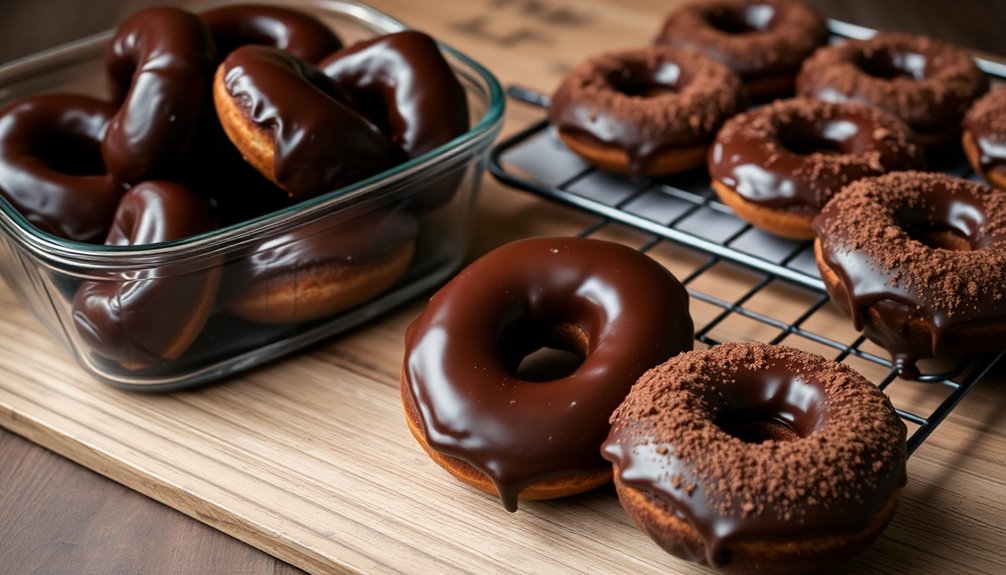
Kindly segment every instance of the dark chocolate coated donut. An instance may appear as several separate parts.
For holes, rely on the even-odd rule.
[[[83,282],[74,297],[72,314],[74,327],[85,347],[98,356],[115,361],[129,371],[157,367],[178,358],[198,336],[212,309],[221,277],[220,266],[192,268],[183,265],[154,265],[150,267],[122,273],[119,277]],[[210,204],[180,184],[162,181],[149,181],[134,186],[122,198],[105,243],[111,246],[140,246],[176,240],[213,230],[217,226]]]
[[[13,102],[0,110],[0,193],[31,223],[45,231],[64,238],[84,242],[100,243],[108,231],[120,198],[125,190],[106,171],[101,159],[101,143],[106,127],[117,109],[111,104],[83,96],[57,95],[35,95]]]
[[[644,374],[612,416],[612,429],[603,446],[603,455],[615,465],[615,483],[620,500],[633,521],[669,553],[731,575],[776,574],[785,575],[806,574],[847,558],[873,541],[889,521],[906,478],[906,427],[883,392],[847,366],[801,350],[758,343],[727,343],[704,350],[682,354]]]
[[[421,427],[420,444],[448,457],[446,468],[460,463],[485,475],[509,511],[516,511],[518,494],[540,482],[571,477],[601,475],[602,485],[611,475],[598,450],[608,431],[607,419],[643,371],[692,346],[692,326],[685,289],[665,268],[633,249],[612,242],[573,238],[536,238],[509,243],[476,260],[434,295],[423,314],[408,327],[402,381],[402,397],[407,416]],[[566,349],[584,357],[581,365],[570,375],[544,382],[525,381],[516,371],[524,356],[542,347]],[[573,494],[600,485],[595,482],[582,486],[573,483]]]
[[[209,104],[210,86],[215,55],[208,28],[198,16],[180,9],[164,7],[147,9],[136,13],[121,24],[107,51],[107,67],[116,101],[122,104],[109,125],[103,144],[102,154],[109,171],[119,180],[130,184],[153,178],[170,178],[183,171],[204,114]]]
[[[331,29],[312,15],[292,8],[262,4],[232,4],[209,10],[199,14],[211,30],[216,46],[218,58],[222,60],[234,49],[247,44],[256,44],[276,47],[313,64],[342,47],[342,43]]]

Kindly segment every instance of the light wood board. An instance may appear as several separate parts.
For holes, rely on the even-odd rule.
[[[291,357],[207,388],[168,395],[138,395],[106,388],[83,373],[4,286],[0,291],[0,425],[311,572],[523,573],[701,573],[706,571],[667,556],[629,523],[610,488],[559,502],[522,503],[519,513],[507,514],[498,502],[462,486],[431,462],[413,441],[404,424],[397,390],[405,327],[423,306],[418,301],[380,320]],[[1001,370],[971,394],[910,462],[910,481],[894,521],[878,542],[838,573],[1005,573],[1002,549],[1006,511],[1006,391]],[[570,65],[590,53],[648,42],[669,3],[634,1],[620,4],[491,0],[426,3],[386,0],[376,6],[459,47],[495,71],[504,83],[518,82],[547,92]],[[487,177],[479,206],[475,254],[504,241],[530,235],[576,233],[594,219],[503,188]],[[540,113],[511,103],[506,128],[509,133],[536,118]],[[687,271],[689,263],[667,248],[656,255],[677,272]],[[727,269],[703,289],[729,291],[737,278]],[[638,246],[646,237],[615,228],[602,234]],[[933,401],[924,393],[901,398],[910,405]],[[711,312],[695,306],[697,324]],[[759,337],[738,327],[736,338]],[[792,305],[781,295],[772,305]]]

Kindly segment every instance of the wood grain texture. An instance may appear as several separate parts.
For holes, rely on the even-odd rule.
[[[662,553],[627,521],[610,488],[564,501],[523,504],[517,515],[504,512],[498,502],[465,488],[429,461],[407,433],[396,394],[404,327],[421,310],[421,302],[301,354],[204,389],[159,396],[129,394],[107,388],[86,377],[4,287],[0,288],[0,342],[0,425],[218,529],[312,572],[504,572],[705,573]],[[218,539],[200,526],[186,528],[163,509],[153,522],[142,517],[152,506],[112,484],[96,496],[72,487],[75,477],[94,483],[88,472],[66,466],[55,457],[10,446],[24,443],[0,438],[0,564],[17,572],[271,572],[243,546],[217,560]],[[894,521],[875,546],[836,573],[1006,573],[1001,547],[1006,506],[1006,424],[1001,416],[1006,399],[1002,370],[970,395],[910,462],[910,481]],[[431,3],[383,0],[373,4],[461,48],[494,70],[504,83],[516,82],[549,91],[567,68],[589,53],[635,45],[650,38],[669,3],[635,0],[618,3],[497,0]],[[528,235],[576,233],[593,219],[502,188],[487,178],[479,206],[475,254],[507,240]],[[747,272],[726,266],[704,277],[704,290],[728,295],[752,280]],[[672,246],[662,246],[653,255],[680,275],[698,264]],[[891,391],[906,406],[931,406],[935,394],[895,385]],[[764,336],[747,324],[727,324],[716,335],[723,339],[750,339]],[[507,132],[537,117],[537,113],[515,103],[508,113]],[[636,246],[647,239],[635,232],[613,227],[604,236]],[[816,320],[834,330],[848,329],[842,317],[828,311]],[[801,308],[783,291],[761,305]],[[694,305],[697,323],[712,317],[716,310]],[[49,539],[25,537],[43,531],[40,522],[49,527]],[[1005,53],[1001,44],[975,47]],[[113,518],[120,528],[101,524],[101,518]],[[71,547],[99,549],[85,556]],[[125,3],[105,0],[113,12]],[[50,488],[57,480],[70,491]],[[24,11],[44,4],[22,4]]]

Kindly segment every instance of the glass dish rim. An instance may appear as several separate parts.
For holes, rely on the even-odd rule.
[[[484,66],[463,52],[437,40],[441,49],[484,83],[487,99],[486,110],[473,127],[448,142],[417,157],[360,181],[264,215],[183,239],[140,246],[110,246],[80,242],[59,237],[42,230],[30,222],[4,198],[0,195],[0,226],[16,243],[49,260],[60,260],[73,264],[93,263],[92,259],[115,258],[104,261],[129,265],[122,258],[141,258],[172,255],[186,259],[229,246],[243,244],[246,237],[259,232],[264,225],[272,228],[299,217],[313,219],[349,200],[399,182],[408,176],[436,166],[442,161],[459,155],[493,135],[501,125],[505,106],[504,92],[497,78]],[[113,29],[62,44],[0,65],[0,82],[9,83],[30,72],[43,74],[49,68],[73,62],[73,58],[82,50],[90,50],[112,38]],[[404,22],[361,2],[341,0],[309,0],[304,3],[354,18],[362,24],[383,29],[384,34],[410,29]],[[206,4],[229,4],[231,0]]]

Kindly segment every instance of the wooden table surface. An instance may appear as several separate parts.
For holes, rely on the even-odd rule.
[[[0,573],[298,573],[297,569],[0,428]],[[455,13],[439,4],[428,12],[403,2],[377,1],[373,3],[415,26],[429,29],[494,70],[503,82],[527,82],[527,73],[538,81],[529,83],[547,89],[543,74],[558,78],[558,72],[539,62],[525,70],[522,63],[506,57],[508,50],[525,53],[528,46],[550,47],[540,24],[545,15],[564,8],[575,14],[597,8],[596,1],[588,6],[557,0],[476,0]],[[810,0],[823,14],[868,26],[933,34],[993,54],[1006,54],[1006,37],[1000,28],[1006,20],[1006,3],[959,0],[949,10],[947,2]],[[142,0],[107,0],[84,3],[71,0],[47,0],[4,5],[4,18],[0,19],[0,63],[75,38],[103,30],[132,9],[156,3]],[[652,13],[654,28],[669,2],[630,0],[604,7],[607,17],[621,10]],[[1001,406],[1004,394],[967,398],[957,411],[985,422],[990,399]],[[465,14],[486,13],[486,7],[518,14],[522,25],[499,28],[490,20],[465,19]],[[483,231],[475,240],[477,252],[513,236]],[[508,123],[508,130],[519,126],[523,119],[515,105]],[[957,493],[954,506],[972,506],[968,493]],[[502,191],[490,184],[482,198],[483,204]],[[966,541],[956,541],[963,562],[968,555]],[[995,468],[1006,473],[1001,445]],[[478,217],[491,219],[495,214],[483,206]],[[569,55],[558,62],[573,62],[578,56]],[[989,517],[988,521],[1001,524],[1003,517]],[[489,230],[497,226],[478,225],[478,230]],[[923,564],[915,572],[927,572]],[[406,311],[415,314],[415,304]]]

